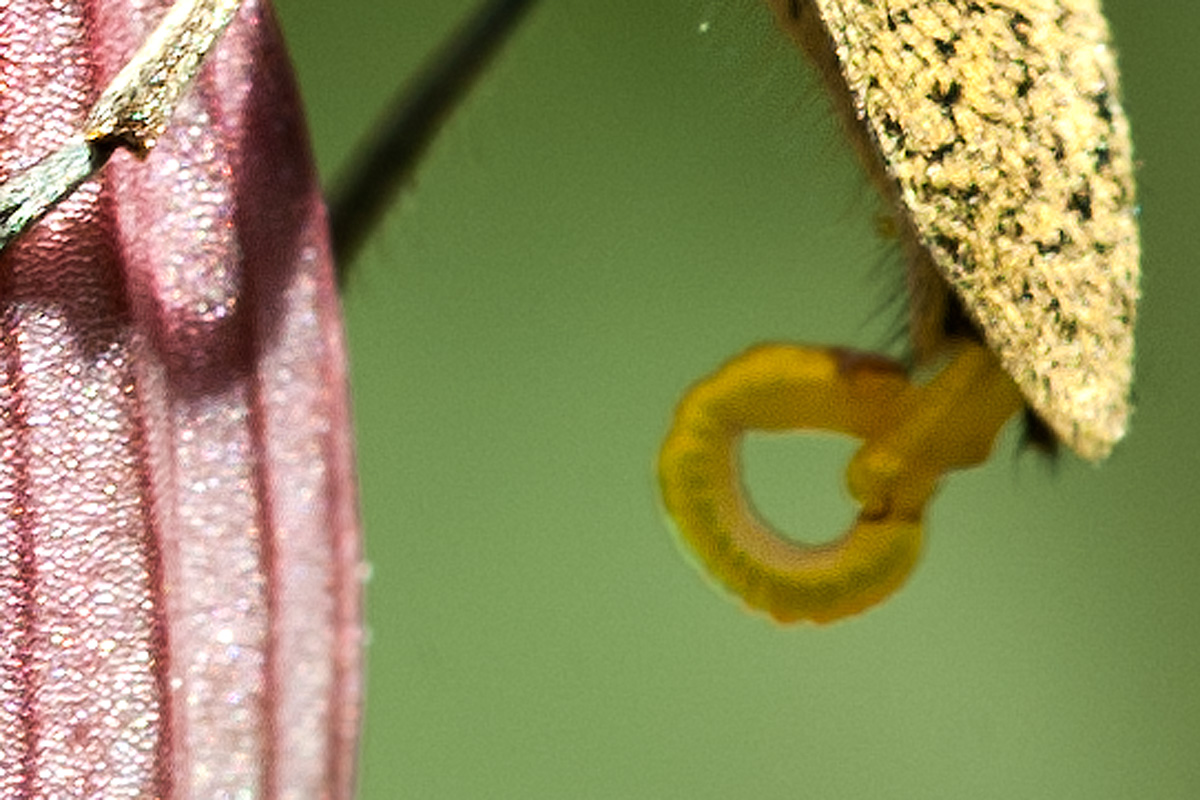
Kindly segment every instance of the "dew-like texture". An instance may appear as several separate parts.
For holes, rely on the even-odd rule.
[[[269,10],[262,2],[246,2],[147,162],[119,153],[98,179],[87,183],[0,256],[0,779],[0,798],[347,798],[352,792],[360,691],[359,549],[340,315],[319,197],[289,68]],[[31,164],[78,128],[96,96],[153,27],[167,3],[127,0],[15,0],[0,6],[0,180]]]
[[[1133,367],[1133,338],[1139,278],[1139,250],[1129,127],[1119,99],[1118,77],[1107,25],[1096,0],[769,0],[781,23],[823,68],[882,187],[898,208],[914,262],[914,335],[919,353],[935,351],[943,305],[920,279],[929,263],[950,286],[1031,405],[1065,443],[1086,459],[1102,459],[1125,432]]]

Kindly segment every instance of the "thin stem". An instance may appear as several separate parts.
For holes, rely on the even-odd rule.
[[[337,179],[330,194],[331,230],[339,281],[344,284],[349,266],[401,187],[411,179],[417,164],[440,128],[515,29],[525,12],[535,4],[535,0],[488,0],[457,30],[420,71],[418,77],[398,94],[365,142],[356,149],[358,155]]]
[[[7,247],[18,235],[86,180],[107,161],[112,151],[110,147],[93,145],[80,134],[71,138],[57,149],[30,168],[19,173],[0,185],[0,251]]]

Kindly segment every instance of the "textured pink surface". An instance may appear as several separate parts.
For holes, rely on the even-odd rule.
[[[340,320],[321,205],[290,73],[269,8],[248,0],[147,162],[118,153],[99,179],[86,184],[0,257],[0,671],[0,797],[347,797],[352,789],[360,692],[359,550]],[[0,179],[28,166],[76,129],[97,94],[150,30],[166,4],[157,0],[11,0],[0,5]]]

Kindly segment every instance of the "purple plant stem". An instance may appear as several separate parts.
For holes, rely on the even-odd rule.
[[[247,0],[147,162],[122,153],[0,256],[0,784],[0,798],[73,797],[348,797],[352,794],[360,696],[360,557],[342,331],[322,205],[286,56],[266,3]],[[0,11],[0,180],[27,167],[77,130],[94,99],[150,30],[167,4],[148,10],[130,0],[11,0]]]

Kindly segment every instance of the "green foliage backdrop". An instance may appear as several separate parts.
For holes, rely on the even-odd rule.
[[[1109,0],[1140,165],[1145,274],[1135,415],[1130,437],[1099,470],[1065,457],[1056,468],[1017,450],[1012,432],[991,466],[951,478],[933,506],[925,557],[909,585],[887,605],[836,627],[782,629],[722,597],[682,556],[657,504],[652,465],[673,404],[688,383],[751,343],[771,338],[885,347],[899,319],[900,259],[877,231],[878,206],[839,134],[816,83],[756,0],[545,2],[445,134],[364,258],[346,296],[369,559],[370,674],[361,785],[363,798],[789,798],[1186,800],[1200,784],[1200,590],[1200,396],[1196,186],[1200,186],[1200,6],[1183,0]],[[472,5],[469,0],[278,0],[310,113],[319,165],[330,176],[397,84]],[[838,486],[848,444],[791,439],[753,442],[747,454],[753,496],[777,523],[816,540],[840,532],[852,513]]]

